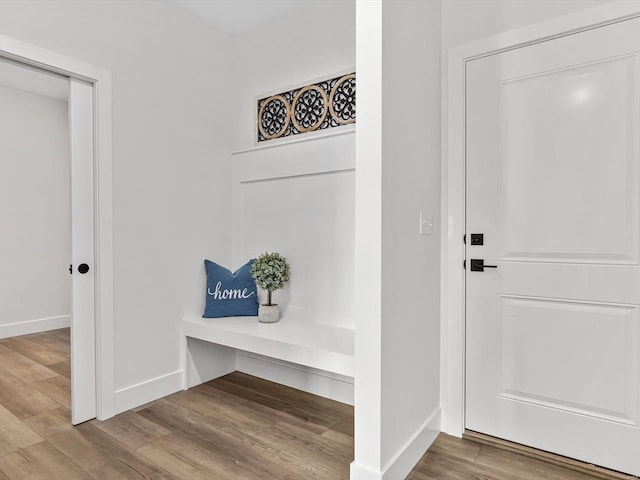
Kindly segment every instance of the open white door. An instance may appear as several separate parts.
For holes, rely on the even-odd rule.
[[[95,313],[95,266],[94,243],[94,152],[93,89],[92,85],[75,79],[69,79],[69,120],[71,163],[72,284],[71,351],[71,389],[72,423],[78,424],[96,417],[96,378]]]

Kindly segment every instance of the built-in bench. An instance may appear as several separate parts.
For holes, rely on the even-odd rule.
[[[232,317],[208,319],[197,317],[183,318],[182,325],[185,340],[185,389],[236,370],[236,352],[241,351],[259,355],[350,378],[354,377],[354,329],[310,322],[288,315],[279,322],[272,324],[260,324],[256,317]],[[201,342],[194,342],[189,339],[195,339]],[[206,341],[210,345],[202,345]]]

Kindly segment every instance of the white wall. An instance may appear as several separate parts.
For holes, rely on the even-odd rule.
[[[0,270],[0,338],[68,326],[70,311],[70,276],[68,271],[71,249],[70,231],[68,105],[64,101],[0,85],[0,210],[0,248],[2,263]]]
[[[355,69],[355,2],[351,0],[308,2],[303,7],[256,30],[239,35],[232,41],[234,98],[232,112],[232,136],[235,152],[232,156],[233,171],[233,261],[230,267],[235,268],[265,251],[278,251],[286,257],[291,267],[291,280],[285,288],[274,293],[274,301],[281,305],[282,321],[325,323],[346,328],[354,328],[354,196],[355,136],[353,126],[334,129],[321,138],[302,135],[285,144],[263,143],[255,149],[256,97],[288,89]],[[239,370],[311,392],[329,394],[340,391],[345,402],[353,398],[352,378],[335,379],[333,375],[298,366],[294,369],[239,353],[237,366]],[[266,297],[260,292],[261,301]]]
[[[610,0],[459,0],[443,0],[442,5],[442,47],[445,52],[450,47],[493,35],[570,13],[575,11],[605,3]]]
[[[389,1],[358,3],[358,68],[362,84],[369,83],[361,112],[367,121],[359,124],[356,152],[358,192],[369,198],[357,197],[357,258],[356,283],[363,291],[359,297],[356,337],[356,452],[352,478],[404,478],[436,436],[439,429],[439,346],[440,330],[439,293],[439,231],[421,237],[418,232],[420,210],[432,218],[435,226],[439,223],[440,197],[440,2]],[[380,288],[369,296],[380,294],[381,301],[375,312],[365,291]],[[371,248],[372,242],[379,242],[378,251],[359,252]],[[370,278],[378,274],[382,282],[376,287]],[[373,262],[380,266],[378,272],[369,271]],[[381,111],[375,97],[382,96]]]
[[[355,68],[355,0],[324,0],[317,2],[308,2],[305,6],[262,27],[235,37],[232,46],[234,62],[233,78],[234,92],[232,137],[234,150],[242,150],[254,145],[254,136],[256,116],[255,96],[273,92],[282,92],[310,81],[336,73]],[[310,145],[307,150],[311,152],[316,148]],[[277,150],[269,156],[276,157]]]
[[[278,156],[270,157],[271,152],[260,151],[234,155],[234,262],[236,267],[266,251],[276,251],[287,257],[291,270],[291,279],[284,289],[274,292],[273,301],[278,303],[284,320],[291,314],[296,320],[327,324],[354,329],[354,196],[354,134],[349,134],[314,140],[312,145],[307,142],[278,147]],[[266,301],[265,292],[259,291],[260,302]]]
[[[305,310],[309,320],[353,328],[354,300],[354,136],[352,127],[345,127],[351,134],[321,138],[299,143],[247,150],[255,145],[256,97],[271,92],[279,92],[345,71],[353,71],[355,64],[355,1],[336,0],[323,2],[313,2],[256,30],[237,36],[233,41],[235,102],[233,138],[236,149],[241,151],[233,156],[234,172],[234,268],[265,251],[278,251],[288,258],[292,272],[291,282],[284,290],[275,293],[275,300],[286,310],[290,308]],[[331,131],[345,131],[344,126]],[[303,140],[306,135],[300,135],[296,140]]]
[[[447,109],[448,83],[448,52],[449,48],[483,38],[571,13],[580,10],[605,3],[610,0],[443,0],[442,5],[442,115],[443,134],[442,138],[444,174],[444,180],[447,174],[446,167],[448,137],[446,127],[448,120]],[[441,371],[442,386],[441,390],[442,396],[441,400],[443,415],[442,427],[445,432],[456,435],[462,434],[462,426],[458,420],[454,420],[463,407],[462,399],[447,390],[452,386],[455,393],[461,391],[457,386],[450,384],[450,379],[459,379],[459,374],[454,372],[457,366],[448,362],[448,344],[461,341],[457,338],[452,338],[448,333],[446,319],[446,310],[443,310],[442,339],[441,350],[442,354]],[[444,308],[447,292],[442,290]],[[446,241],[443,245],[443,255],[447,248]],[[442,280],[444,285],[446,278],[446,270]]]
[[[231,191],[231,168],[228,152],[230,96],[230,74],[229,39],[195,17],[168,2],[129,1],[125,2],[70,2],[54,1],[0,1],[0,33],[112,70],[113,79],[113,139],[115,322],[115,372],[116,390],[126,389],[126,404],[116,399],[116,409],[130,407],[133,399],[142,402],[149,396],[162,395],[181,388],[179,322],[182,314],[201,314],[204,304],[204,280],[203,257],[215,257],[223,264],[231,260],[231,216],[229,206]]]
[[[382,446],[382,355],[381,346],[382,322],[382,120],[382,1],[358,0],[356,4],[356,50],[358,82],[358,129],[356,137],[356,183],[355,278],[356,284],[355,365],[355,457],[351,467],[351,480],[380,479],[382,466],[381,450]]]
[[[382,398],[382,465],[389,465],[414,437],[423,435],[420,456],[433,439],[433,428],[439,429],[439,339],[440,335],[439,270],[440,241],[438,228],[430,235],[418,235],[419,211],[433,219],[433,225],[440,225],[440,74],[440,2],[418,2],[406,1],[383,2],[382,33],[382,114],[383,118],[382,157]]]

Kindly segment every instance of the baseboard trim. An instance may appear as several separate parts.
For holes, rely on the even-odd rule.
[[[362,465],[358,464],[355,461],[350,464],[350,480],[381,480],[383,475],[379,472]]]
[[[118,414],[174,393],[183,390],[183,371],[179,370],[174,372],[115,391],[115,413]]]
[[[58,316],[13,323],[4,325],[0,325],[0,339],[48,331],[63,328],[69,328],[71,319],[70,315],[65,315],[63,316]]]
[[[356,461],[352,462],[350,468],[350,480],[400,480],[405,479],[434,441],[440,432],[441,424],[441,409],[439,406],[421,426],[380,472],[357,463]]]
[[[411,471],[419,461],[434,441],[440,432],[441,428],[441,410],[439,406],[406,443],[387,464],[383,470],[382,480],[397,480],[404,479]]]
[[[354,393],[353,378],[275,359],[247,352],[238,351],[236,359],[236,370],[248,374],[310,393],[348,404],[353,405],[354,401]]]
[[[463,438],[474,442],[519,454],[548,463],[562,467],[605,480],[636,480],[638,477],[626,474],[583,462],[570,458],[548,452],[473,431],[465,430]]]

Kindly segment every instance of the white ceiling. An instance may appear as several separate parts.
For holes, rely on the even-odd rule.
[[[277,18],[301,8],[312,0],[174,0],[177,4],[203,19],[215,27],[231,36],[235,36],[267,24]],[[12,62],[0,59],[0,84],[9,87],[63,100],[68,100],[68,80],[64,77],[21,66]]]
[[[300,8],[312,0],[174,0],[179,5],[208,22],[215,27],[231,36],[235,36],[259,27]]]

